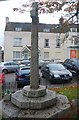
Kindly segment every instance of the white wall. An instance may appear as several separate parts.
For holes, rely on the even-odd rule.
[[[44,52],[49,52],[49,59],[61,59],[63,62],[67,57],[68,55],[67,48],[70,44],[70,41],[68,41],[63,44],[62,44],[60,48],[56,48],[56,39],[58,34],[56,33],[49,33],[39,32],[38,39],[38,47],[40,51],[40,59],[44,59]],[[4,35],[4,61],[9,60],[13,60],[13,51],[21,51],[23,48],[24,47],[27,45],[27,46],[31,46],[31,32],[25,32],[21,31],[23,32],[18,32],[6,31]],[[13,47],[13,41],[14,37],[17,37],[22,38],[23,44],[22,42],[23,47]],[[45,39],[49,39],[49,47],[51,48],[44,48],[44,41]],[[61,38],[63,38],[63,34],[62,33]]]

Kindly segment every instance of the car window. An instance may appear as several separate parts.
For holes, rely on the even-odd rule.
[[[69,59],[67,59],[63,62],[67,64],[69,63]]]
[[[75,62],[71,60],[70,63],[70,64],[75,65],[77,64]]]
[[[73,60],[74,64],[79,66],[79,59],[75,59],[77,60]]]
[[[4,66],[8,66],[12,64],[10,63],[5,63]]]
[[[64,70],[65,68],[63,65],[59,64],[50,64],[49,67],[49,69],[53,71],[54,70]]]
[[[11,65],[19,65],[16,63],[12,62]]]
[[[68,63],[70,64],[73,64],[73,61],[71,60],[70,59]]]

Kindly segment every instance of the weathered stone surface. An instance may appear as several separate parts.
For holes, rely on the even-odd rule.
[[[22,90],[24,95],[31,98],[37,97],[41,97],[45,95],[46,95],[46,87],[41,85],[40,84],[38,89],[30,89],[30,86],[25,86]]]
[[[18,116],[20,109],[19,109],[10,102],[12,101],[7,101],[3,100],[1,101],[2,105],[2,108],[0,108],[2,112],[2,116],[5,118],[10,118],[8,117],[13,118],[14,118]]]
[[[64,114],[68,112],[70,109],[70,105],[68,100],[66,96],[61,95],[57,94],[57,100],[55,105],[53,107],[51,104],[51,107],[39,110],[34,110],[28,109],[24,110],[26,109],[21,109],[17,107],[10,102],[4,101],[3,102],[1,101],[3,105],[2,106],[2,111],[4,119],[5,117],[10,118],[16,118],[14,117],[21,118],[29,118],[27,119],[32,118],[46,118],[44,119],[49,118],[60,118],[58,117],[63,118],[61,117],[65,115]]]
[[[54,105],[56,103],[57,97],[56,92],[48,90],[47,91],[46,95],[42,97],[35,97],[37,98],[33,97],[35,98],[30,98],[24,95],[23,96],[23,91],[22,90],[18,90],[18,91],[13,94],[12,93],[11,101],[13,104],[20,108],[27,109],[42,109],[52,106],[50,105]]]

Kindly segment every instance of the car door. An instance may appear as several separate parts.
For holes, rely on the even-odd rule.
[[[4,69],[7,69],[9,73],[11,71],[12,71],[11,63],[9,62],[8,62],[4,64]]]
[[[72,59],[70,63],[71,65],[71,71],[73,74],[74,75],[78,74],[77,73],[77,67],[74,61]]]
[[[67,64],[67,69],[72,70],[72,61],[70,59]]]
[[[65,68],[69,69],[69,59],[66,59],[63,63],[63,64],[65,67]]]
[[[76,73],[75,65],[73,64],[73,60],[69,59],[66,65],[66,67],[73,75],[73,77]]]
[[[19,65],[13,62],[11,62],[11,65],[12,71],[16,71],[19,67]]]

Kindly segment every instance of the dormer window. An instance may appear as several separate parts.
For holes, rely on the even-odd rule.
[[[22,31],[22,28],[17,27],[16,26],[15,31]]]
[[[50,32],[50,29],[46,28],[45,29],[44,27],[43,32]]]

